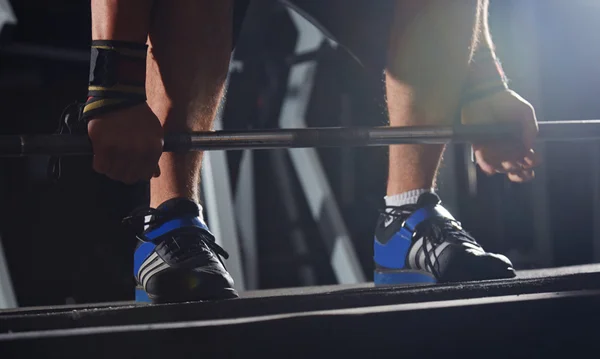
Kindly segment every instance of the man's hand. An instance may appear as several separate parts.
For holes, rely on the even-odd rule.
[[[94,153],[93,167],[98,173],[105,174],[110,178],[128,184],[132,184],[142,180],[149,180],[160,175],[158,163],[163,147],[163,130],[160,122],[146,103],[140,105],[105,114],[91,120],[88,125],[88,134],[91,140]]]
[[[506,90],[468,104],[462,110],[462,120],[464,124],[474,124],[510,122],[516,122],[520,124],[523,130],[521,143],[510,142],[504,144],[500,143],[490,144],[483,143],[473,144],[473,148],[476,160],[481,169],[487,174],[505,173],[512,182],[525,182],[534,179],[534,168],[540,164],[540,157],[532,150],[538,131],[537,121],[533,107],[524,99],[513,91]]]

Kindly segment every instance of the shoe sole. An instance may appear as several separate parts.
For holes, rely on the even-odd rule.
[[[430,273],[422,271],[408,270],[374,270],[374,282],[375,286],[398,285],[427,285],[436,284],[437,282],[436,278]]]
[[[159,296],[150,294],[146,292],[140,287],[136,287],[135,300],[137,302],[157,304],[202,301],[213,301],[239,298],[239,295],[235,289],[231,288],[224,288],[218,292],[207,295],[205,293],[196,295],[193,293],[183,296]]]

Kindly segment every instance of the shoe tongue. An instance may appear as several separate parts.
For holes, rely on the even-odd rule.
[[[199,216],[200,213],[198,204],[191,200],[186,198],[173,198],[161,204],[157,209],[158,211],[172,215],[176,217],[183,216]]]
[[[427,192],[422,194],[419,198],[417,202],[417,206],[420,208],[421,207],[436,205],[441,203],[441,201],[439,197],[434,193],[430,192]]]

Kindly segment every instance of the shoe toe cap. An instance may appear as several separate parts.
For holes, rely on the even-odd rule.
[[[440,282],[457,282],[515,278],[516,273],[510,260],[505,256],[500,254],[490,253],[483,251],[468,250],[454,252],[441,263],[444,267],[441,274]]]
[[[162,301],[182,301],[205,300],[224,299],[236,297],[233,280],[228,273],[207,267],[204,267],[191,270],[187,269],[172,269],[159,274],[151,278],[146,285],[146,290],[150,296],[156,299],[158,298]]]

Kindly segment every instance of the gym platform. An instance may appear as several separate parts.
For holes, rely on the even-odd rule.
[[[483,358],[523,355],[534,357],[563,354],[583,354],[595,349],[594,318],[600,318],[600,264],[549,269],[521,271],[516,279],[428,286],[374,288],[372,284],[267,290],[243,293],[240,299],[217,302],[203,302],[155,305],[126,302],[68,306],[23,308],[0,312],[0,352],[3,358],[29,357],[78,358],[246,357],[250,354],[272,357],[276,355],[311,357],[368,357],[385,354],[406,358],[446,354]]]

